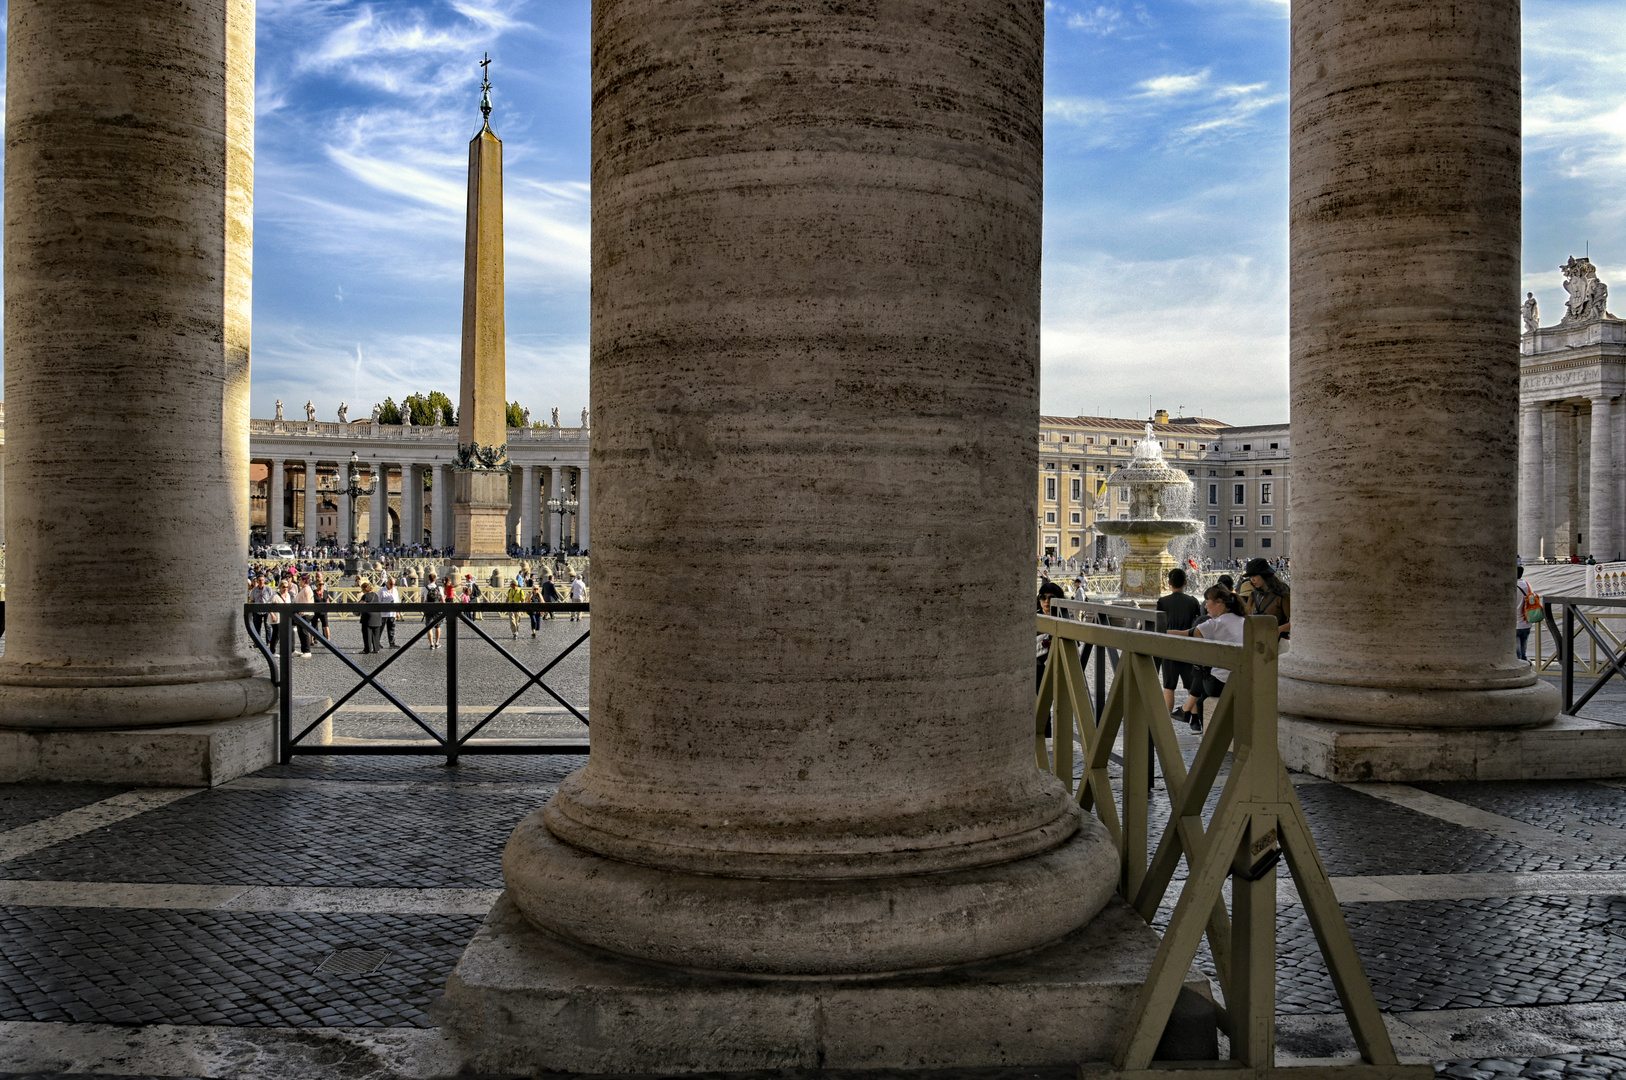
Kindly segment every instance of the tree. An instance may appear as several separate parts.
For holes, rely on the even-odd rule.
[[[399,425],[401,421],[400,407],[394,402],[393,398],[387,397],[380,407],[379,423],[389,425]]]
[[[455,425],[455,409],[448,396],[438,391],[426,393],[411,394],[401,404],[409,409],[413,426],[434,426],[436,410],[441,413],[444,424]],[[387,399],[383,407],[386,411],[383,423],[400,423],[399,407],[396,407],[396,418],[392,420],[388,419],[389,414],[388,410],[393,407]]]
[[[518,428],[526,426],[524,419],[524,411],[516,400],[508,403],[506,410],[506,426],[510,428]]]

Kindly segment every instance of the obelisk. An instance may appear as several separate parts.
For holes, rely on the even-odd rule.
[[[465,271],[457,463],[453,471],[454,563],[459,565],[507,563],[506,523],[509,509],[509,467],[506,457],[505,341],[501,143],[488,123],[491,111],[488,55],[481,63],[483,70],[481,106],[483,125],[470,142],[465,253]]]

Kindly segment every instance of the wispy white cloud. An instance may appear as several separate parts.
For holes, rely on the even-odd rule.
[[[1202,89],[1208,84],[1211,72],[1206,68],[1201,71],[1183,74],[1168,74],[1141,81],[1135,85],[1143,97],[1156,99],[1166,99],[1189,94]]]

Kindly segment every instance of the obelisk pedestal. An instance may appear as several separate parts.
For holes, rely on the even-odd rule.
[[[248,652],[242,609],[249,526],[248,418],[253,172],[254,7],[251,0],[206,0],[182,5],[125,5],[83,0],[15,0],[8,9],[5,271],[6,531],[9,596],[4,659],[0,661],[0,780],[92,780],[130,784],[216,783],[273,761],[275,695],[262,663]],[[108,484],[100,474],[108,462],[121,462],[123,483]]]
[[[511,562],[506,525],[510,506],[509,468],[506,457],[505,338],[503,228],[501,143],[489,125],[489,82],[483,85],[482,109],[486,121],[470,143],[466,235],[458,462],[453,471],[453,565],[460,567],[507,567]]]
[[[505,894],[448,982],[448,1018],[469,1042],[472,1072],[675,1072],[823,1066],[860,1068],[1060,1064],[1107,1056],[1148,970],[1156,937],[1117,901],[1118,856],[1105,830],[1034,764],[1031,559],[1034,536],[1042,171],[1043,1],[874,6],[860,18],[804,12],[789,35],[776,8],[695,0],[603,0],[593,6],[593,228],[591,501],[593,509],[592,757],[511,835],[504,857]]]

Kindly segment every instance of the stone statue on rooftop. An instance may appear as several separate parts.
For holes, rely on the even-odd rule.
[[[400,419],[403,429],[410,429],[412,422],[411,405],[404,398],[399,408]]]
[[[376,424],[380,422],[382,413],[382,408],[381,404],[375,403],[372,410],[371,417],[372,423]]]
[[[312,401],[308,400],[305,406],[305,410],[307,422],[315,422],[316,418],[316,410]]]
[[[342,400],[337,410],[338,422],[344,424],[348,424],[347,411],[347,404]]]
[[[556,428],[560,426],[559,410],[557,407],[553,407],[551,411],[552,421],[552,426]]]
[[[584,407],[581,413],[581,428],[586,429],[589,427],[589,410]]]
[[[284,420],[283,407],[282,399],[277,399],[275,405],[275,413],[274,420],[280,422]]]
[[[1561,323],[1593,321],[1609,317],[1607,310],[1608,289],[1606,285],[1597,278],[1595,268],[1588,258],[1575,259],[1572,255],[1561,268],[1565,276],[1564,287],[1569,297],[1566,303],[1566,313]]]
[[[531,414],[530,409],[526,408],[522,410],[522,426],[527,428],[531,427]]]
[[[1527,292],[1527,297],[1522,307],[1523,328],[1525,332],[1532,332],[1539,328],[1539,313],[1538,304],[1532,293]]]
[[[444,427],[444,413],[442,409],[438,407],[433,407],[434,419],[434,427],[439,428]]]

